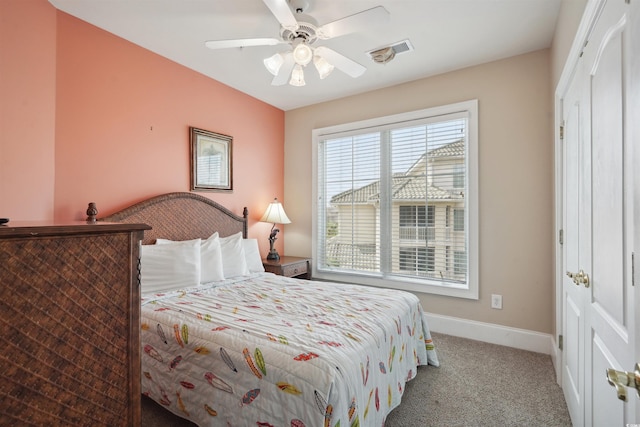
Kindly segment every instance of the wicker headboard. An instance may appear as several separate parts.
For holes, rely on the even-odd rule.
[[[175,192],[153,197],[133,205],[106,217],[100,218],[100,221],[110,222],[143,223],[150,225],[153,229],[145,231],[142,244],[153,244],[158,237],[173,240],[187,240],[199,238],[207,238],[217,230],[222,238],[241,231],[246,239],[248,228],[247,222],[248,212],[246,206],[243,211],[243,216],[238,216],[223,206],[207,198],[193,193],[183,192]]]

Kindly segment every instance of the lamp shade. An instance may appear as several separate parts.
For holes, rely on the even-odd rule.
[[[317,56],[314,56],[314,64],[319,74],[321,80],[322,79],[323,79],[329,75],[334,70],[334,66],[332,65],[323,58],[319,56],[315,55]]]
[[[284,61],[283,54],[277,53],[272,56],[263,60],[264,64],[268,71],[275,76],[277,76],[280,69]]]
[[[260,220],[262,222],[266,222],[276,224],[287,224],[291,223],[285,212],[281,203],[275,198],[273,202],[271,202],[264,214]]]
[[[294,61],[298,64],[302,66],[306,66],[312,60],[313,56],[313,51],[306,43],[302,42],[296,45],[293,52]]]
[[[306,84],[304,78],[304,73],[302,68],[300,65],[296,64],[292,72],[291,77],[289,84],[293,86],[303,86]]]

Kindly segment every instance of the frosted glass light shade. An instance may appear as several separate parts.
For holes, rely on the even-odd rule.
[[[333,71],[335,67],[328,62],[322,57],[316,55],[314,58],[314,64],[319,74],[321,80],[329,75]]]
[[[295,86],[304,86],[306,83],[304,79],[304,73],[302,67],[298,64],[296,64],[292,72],[291,77],[289,84]]]
[[[282,54],[277,53],[272,56],[268,58],[264,59],[264,64],[268,71],[275,76],[277,76],[280,69],[284,61]]]
[[[306,66],[313,58],[313,54],[312,50],[309,46],[304,43],[299,43],[294,47],[293,53],[294,61],[298,64],[302,66]]]

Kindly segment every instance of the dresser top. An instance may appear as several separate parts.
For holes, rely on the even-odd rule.
[[[0,226],[0,238],[17,237],[30,237],[60,235],[95,234],[149,230],[152,228],[145,224],[111,223],[109,222],[101,222],[89,223],[85,221],[69,221],[65,222],[43,221],[10,221],[10,222]]]

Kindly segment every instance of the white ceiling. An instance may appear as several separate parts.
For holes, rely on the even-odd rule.
[[[262,0],[49,0],[56,8],[283,110],[288,110],[398,84],[466,67],[550,47],[560,6],[559,0],[311,0],[307,12],[321,25],[376,6],[382,6],[390,13],[390,23],[377,27],[327,40],[318,40],[314,46],[324,45],[367,67],[367,72],[355,79],[337,70],[321,81],[313,65],[305,67],[306,86],[271,86],[272,76],[263,65],[263,58],[288,49],[286,45],[266,46],[210,50],[203,44],[208,40],[266,37],[279,38],[279,23]],[[415,51],[399,55],[387,64],[375,64],[366,52],[409,38]]]

